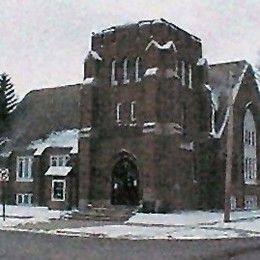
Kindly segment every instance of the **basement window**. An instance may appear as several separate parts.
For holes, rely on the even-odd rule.
[[[255,195],[246,195],[244,198],[244,206],[245,210],[250,210],[257,209],[257,196]]]
[[[18,193],[20,194],[16,194],[16,204],[19,205],[31,205],[33,202],[33,195],[32,193],[28,193],[22,194]]]

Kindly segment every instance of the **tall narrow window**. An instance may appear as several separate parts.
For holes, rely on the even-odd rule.
[[[140,82],[141,80],[140,76],[141,58],[139,57],[137,57],[135,63],[135,80],[136,82]]]
[[[245,130],[244,133],[244,143],[247,144],[248,142],[248,130]]]
[[[244,170],[244,180],[245,184],[257,184],[257,164],[256,149],[256,145],[255,145],[257,141],[256,127],[252,112],[248,109],[247,109],[245,114],[244,121],[244,130],[243,128],[244,136],[244,163],[245,161]]]
[[[251,135],[252,140],[251,144],[252,142],[252,146],[255,146],[255,132],[253,131]]]
[[[123,62],[123,84],[127,84],[129,83],[128,74],[128,60],[126,57]]]
[[[117,103],[116,108],[116,121],[119,125],[121,122],[121,108],[122,104],[121,103]]]
[[[111,65],[111,84],[112,86],[116,86],[118,83],[116,79],[116,73],[117,75],[116,70],[116,60],[112,60]]]
[[[182,68],[181,75],[181,80],[182,86],[185,86],[185,62],[183,61],[181,61],[181,70]]]
[[[17,157],[17,161],[16,176],[17,181],[32,181],[32,157],[27,156],[25,157]]]
[[[130,116],[131,124],[135,124],[136,122],[136,103],[137,102],[133,101],[132,100],[131,105],[130,111],[131,110]]]
[[[178,60],[176,60],[175,67],[175,73],[178,77],[179,75],[178,76],[179,71],[179,64]]]
[[[191,90],[192,88],[192,66],[193,65],[189,64],[189,84],[188,86]]]
[[[183,133],[186,134],[187,124],[187,108],[185,104],[183,106],[182,104],[181,111],[181,124],[183,129]]]

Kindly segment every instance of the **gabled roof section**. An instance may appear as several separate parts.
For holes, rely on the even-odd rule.
[[[242,61],[237,61],[210,65],[209,74],[209,82],[211,98],[212,106],[212,122],[212,136],[216,138],[221,138],[228,120],[229,115],[230,111],[229,104],[229,95],[232,94],[232,102],[234,103],[238,94],[241,84],[248,69],[250,65],[246,60],[240,60]],[[217,117],[215,118],[216,113]]]
[[[8,142],[0,146],[1,152],[5,150],[4,147],[8,147],[8,150],[21,147],[25,147],[33,140],[45,139],[53,132],[57,132],[72,129],[79,129],[80,107],[79,108],[80,98],[80,89],[83,84],[76,84],[74,85],[69,85],[60,87],[40,89],[41,90],[34,90],[28,93],[18,105],[16,110],[12,114],[10,118],[9,123],[2,131],[2,137],[5,137]]]
[[[62,147],[71,148],[70,154],[77,154],[78,152],[78,136],[79,130],[77,129],[71,129],[69,130],[65,130],[57,132],[53,132],[44,139],[40,139],[32,141],[31,142],[29,146],[26,148],[31,149],[35,149],[34,155],[40,155],[44,152],[46,148],[51,147]]]

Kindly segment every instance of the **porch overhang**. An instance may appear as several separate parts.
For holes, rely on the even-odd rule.
[[[50,166],[46,173],[45,172],[45,176],[51,176],[66,177],[72,169],[72,167],[68,166]]]

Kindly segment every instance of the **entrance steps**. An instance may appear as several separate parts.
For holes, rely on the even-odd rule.
[[[104,207],[89,207],[86,211],[82,212],[81,211],[77,212],[73,212],[70,218],[73,219],[79,220],[100,221],[125,221],[127,220],[133,215],[137,212],[138,207],[136,206],[115,205],[110,205],[112,206]]]

